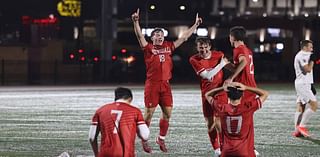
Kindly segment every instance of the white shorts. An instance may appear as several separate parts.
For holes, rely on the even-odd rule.
[[[297,103],[300,102],[303,104],[305,104],[309,102],[310,100],[312,101],[316,101],[316,98],[311,89],[311,84],[295,84],[295,88],[297,95]]]

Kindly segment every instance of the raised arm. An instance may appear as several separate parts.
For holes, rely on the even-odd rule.
[[[174,44],[175,48],[177,48],[184,42],[189,38],[196,29],[202,22],[202,18],[198,17],[198,13],[197,12],[195,22],[187,31],[183,32],[182,36],[180,37],[175,41],[174,40]]]
[[[134,30],[137,38],[140,45],[140,47],[144,47],[148,44],[143,34],[142,33],[139,22],[139,7],[136,12],[133,13],[131,17],[132,17],[133,24],[134,26]]]
[[[213,89],[205,93],[205,97],[208,102],[211,102],[214,96],[218,93],[224,90],[225,90],[226,86],[225,83],[223,86],[216,88]]]
[[[254,93],[258,95],[262,103],[266,100],[269,94],[267,91],[259,88],[247,86],[242,84],[243,83],[234,82],[230,83],[230,84],[234,86],[240,87],[240,90],[246,90]]]

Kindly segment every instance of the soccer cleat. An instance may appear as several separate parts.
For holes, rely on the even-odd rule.
[[[260,154],[255,148],[254,150],[255,156],[259,156]]]
[[[158,137],[156,139],[156,143],[160,146],[160,150],[164,152],[167,152],[168,151],[165,145],[165,141],[161,139]]]
[[[57,157],[70,157],[70,155],[66,152],[64,152],[62,153]]]
[[[148,141],[141,140],[142,145],[143,149],[146,153],[152,153],[152,150],[148,143]]]
[[[293,137],[302,137],[303,135],[298,131],[294,131],[292,134]]]
[[[297,128],[300,133],[305,137],[309,137],[310,135],[307,128],[306,127],[298,126]]]
[[[221,153],[221,152],[220,148],[218,148],[214,150],[214,157],[220,157]]]

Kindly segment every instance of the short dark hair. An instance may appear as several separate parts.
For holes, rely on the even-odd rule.
[[[155,28],[154,29],[151,33],[151,38],[155,33],[160,32],[164,33],[163,28],[157,28],[159,27]]]
[[[237,87],[227,87],[227,91],[228,89],[227,94],[229,99],[232,100],[237,100],[241,98],[243,94],[243,91],[238,89]]]
[[[244,41],[246,36],[246,29],[242,26],[235,26],[231,28],[230,31],[230,35],[233,36],[236,41]]]
[[[300,43],[300,47],[301,49],[306,46],[308,46],[309,43],[313,44],[311,43],[314,43],[310,40],[302,40]]]
[[[133,98],[131,90],[127,88],[121,87],[117,87],[119,88],[116,88],[114,92],[115,94],[115,101],[119,99],[124,99]]]
[[[195,41],[195,44],[199,43],[202,44],[206,44],[211,45],[211,40],[207,37],[197,37]]]

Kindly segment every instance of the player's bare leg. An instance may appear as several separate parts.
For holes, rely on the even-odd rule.
[[[168,151],[165,145],[165,137],[168,131],[169,125],[169,121],[171,117],[172,109],[172,107],[165,106],[163,105],[159,105],[161,106],[162,114],[160,118],[159,127],[160,127],[160,131],[159,135],[156,139],[156,143],[160,146],[161,151],[166,152]]]
[[[311,100],[309,101],[310,107],[311,108],[306,109],[302,116],[301,121],[298,127],[299,132],[304,136],[307,137],[311,136],[310,135],[307,128],[306,129],[306,125],[309,120],[316,111],[318,106],[317,101],[313,101]]]
[[[292,134],[292,136],[296,137],[300,137],[302,136],[300,132],[298,131],[298,127],[300,123],[304,110],[305,106],[305,104],[300,103],[302,102],[297,102],[297,106],[296,111],[294,117],[294,126],[295,130]]]
[[[206,120],[208,131],[209,138],[215,153],[215,156],[219,156],[221,154],[219,141],[218,138],[218,133],[216,128],[215,127],[216,123],[215,125],[215,118],[214,116],[210,116],[205,118]]]
[[[217,130],[218,138],[215,138],[218,140],[218,144],[220,144],[220,149],[221,147],[222,142],[223,144],[222,138],[222,136],[221,129],[222,131],[221,126],[221,122],[220,117],[215,117],[214,115],[214,123],[213,127]]]
[[[156,108],[157,107],[147,108],[146,106],[144,114],[144,119],[146,123],[147,126],[150,127],[152,117],[154,112]],[[146,141],[142,140],[141,143],[142,141],[142,146],[144,151],[148,153],[152,153],[152,150],[148,143],[148,141]]]

